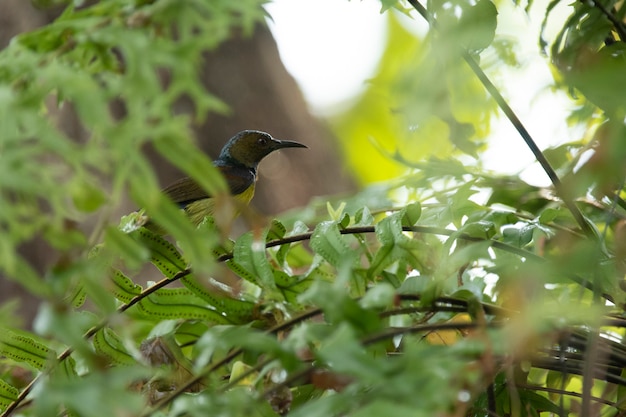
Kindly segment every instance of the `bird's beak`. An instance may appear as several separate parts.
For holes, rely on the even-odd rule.
[[[275,139],[277,143],[275,147],[276,149],[289,148],[308,148],[307,146],[301,143],[295,141],[283,140],[279,140]]]

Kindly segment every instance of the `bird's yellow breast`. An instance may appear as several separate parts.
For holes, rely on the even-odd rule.
[[[234,196],[234,198],[243,203],[247,205],[249,204],[254,195],[255,191],[255,184],[254,181],[250,187],[249,187],[243,192],[239,194]]]
[[[202,199],[192,202],[185,207],[185,210],[188,216],[194,225],[198,225],[203,221],[205,217],[213,215],[215,207],[215,200],[212,198],[205,198],[207,199]],[[241,193],[233,196],[234,199],[243,204],[248,205],[254,195],[255,189],[255,185],[254,183]],[[236,208],[233,212],[233,218],[240,214]]]

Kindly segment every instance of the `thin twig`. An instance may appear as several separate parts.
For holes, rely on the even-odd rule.
[[[496,406],[497,408],[496,397],[495,388],[494,383],[492,383],[488,385],[487,390],[487,408],[489,415],[497,415]]]

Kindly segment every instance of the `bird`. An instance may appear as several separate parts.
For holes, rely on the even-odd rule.
[[[276,150],[287,148],[309,148],[305,145],[295,141],[274,139],[269,133],[257,130],[244,130],[234,135],[223,147],[217,159],[213,161],[214,166],[219,170],[225,179],[231,195],[242,204],[248,205],[254,195],[255,187],[258,176],[258,166],[262,159]],[[192,223],[197,226],[208,216],[212,216],[215,208],[215,202],[207,192],[190,177],[184,177],[173,183],[161,191],[184,211]]]

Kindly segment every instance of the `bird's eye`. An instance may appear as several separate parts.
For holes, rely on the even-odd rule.
[[[260,137],[258,140],[258,144],[261,145],[266,145],[268,141],[266,137]]]

